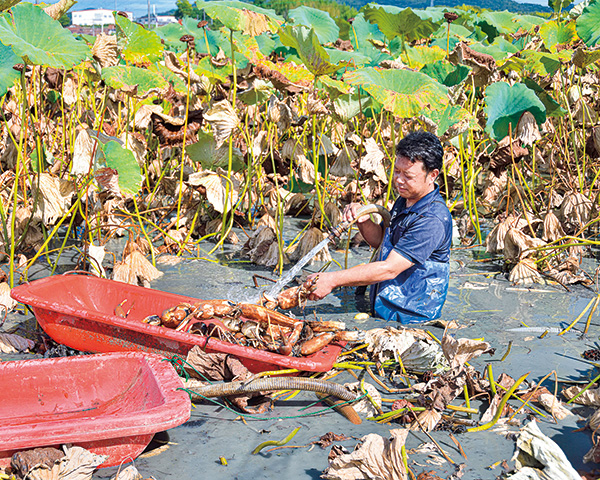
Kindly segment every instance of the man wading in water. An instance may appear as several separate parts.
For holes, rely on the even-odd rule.
[[[438,138],[432,134],[420,131],[412,133],[400,140],[396,148],[396,160],[392,180],[399,197],[392,208],[390,226],[384,232],[381,225],[373,222],[368,215],[357,219],[357,225],[364,239],[374,248],[381,247],[376,261],[339,271],[314,274],[317,278],[315,291],[308,298],[312,300],[322,299],[337,287],[370,285],[370,297],[372,309],[377,316],[406,324],[428,321],[439,317],[446,298],[449,279],[449,262],[453,220],[435,182],[442,168],[443,148]],[[354,203],[347,206],[344,211],[344,221],[353,221],[360,204]]]

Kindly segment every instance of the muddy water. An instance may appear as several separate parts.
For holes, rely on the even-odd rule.
[[[452,332],[458,337],[483,338],[496,348],[496,355],[475,360],[472,364],[479,371],[491,362],[496,378],[502,371],[516,378],[525,373],[535,382],[554,369],[560,380],[580,381],[591,376],[589,366],[580,360],[580,353],[597,342],[600,323],[596,314],[587,337],[581,337],[584,320],[573,331],[561,336],[550,333],[540,338],[546,327],[562,328],[573,320],[594,296],[593,292],[582,287],[574,287],[570,293],[554,285],[537,285],[531,288],[514,288],[498,270],[498,263],[478,262],[483,253],[476,250],[453,251],[450,289],[443,313],[444,320],[456,320],[463,328]],[[306,407],[315,401],[313,394],[305,393],[286,401],[278,401],[270,414],[248,419],[246,424],[236,419],[237,415],[216,404],[196,405],[187,423],[168,432],[169,445],[136,460],[135,464],[145,478],[182,480],[206,478],[229,479],[317,479],[327,464],[327,451],[317,447],[287,448],[253,456],[249,453],[262,441],[283,439],[296,426],[303,427],[289,445],[307,445],[329,431],[356,438],[341,443],[351,450],[361,436],[373,432],[387,437],[390,427],[366,421],[356,427],[335,412],[312,416],[301,416],[320,410],[322,406]],[[240,247],[229,247],[214,258],[215,263],[202,260],[185,260],[174,266],[160,266],[165,275],[153,283],[153,288],[204,298],[249,299],[257,294],[251,277],[255,273],[271,277],[270,272],[241,261],[235,253]],[[463,458],[447,433],[440,431],[432,434],[454,462],[467,464],[463,479],[494,479],[503,471],[499,465],[492,469],[486,467],[503,460],[510,462],[515,442],[491,431],[455,434],[468,458]],[[357,311],[364,311],[366,303],[349,288],[339,290],[322,301],[309,304],[304,311],[296,311],[295,315],[341,320],[364,329],[385,326],[384,322],[372,318],[358,323],[353,319]],[[580,416],[574,415],[556,424],[550,417],[539,419],[540,428],[563,449],[575,468],[589,470],[591,466],[582,464],[582,457],[592,444],[589,432],[571,432],[582,425]],[[444,478],[455,469],[435,453],[429,454],[410,454],[409,466],[415,474],[432,470]],[[348,265],[369,261],[370,252],[365,247],[351,250],[348,256]],[[407,448],[411,449],[429,441],[423,433],[413,432],[408,437]],[[104,469],[95,473],[93,478],[110,478],[117,469]],[[10,320],[12,324],[26,320],[30,316],[12,314]],[[347,373],[335,378],[338,382],[355,382]],[[333,252],[333,258],[343,265],[345,260],[342,252]],[[436,327],[423,327],[441,338],[443,331]],[[536,331],[514,331],[523,325],[540,328]],[[512,349],[505,361],[499,362],[511,340]],[[306,267],[305,272],[317,271],[321,264]],[[574,407],[573,412],[586,413],[582,407]],[[227,467],[221,464],[219,457],[227,459]],[[552,392],[554,384],[549,380],[546,384]],[[382,392],[384,398],[393,398],[391,394]]]

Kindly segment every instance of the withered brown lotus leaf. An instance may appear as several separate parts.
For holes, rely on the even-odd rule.
[[[315,215],[313,221],[313,225],[321,227],[322,222],[323,228],[327,228],[336,227],[342,220],[342,213],[338,206],[336,202],[328,201],[323,205],[323,212],[320,208],[315,210]]]
[[[587,426],[594,432],[596,432],[600,427],[600,409],[596,409],[588,418],[586,422]]]
[[[55,20],[59,20],[62,16],[68,12],[70,8],[76,4],[76,0],[60,0],[57,2],[46,6],[42,8],[49,16]]]
[[[240,123],[237,114],[228,100],[222,100],[222,101],[215,103],[211,109],[204,115],[205,120],[213,127],[213,134],[218,148],[225,143]]]
[[[319,154],[324,156],[335,155],[338,153],[339,149],[336,145],[334,145],[329,136],[323,134],[320,135],[318,140],[319,148]]]
[[[380,67],[384,69],[406,69],[408,68],[406,64],[399,59],[394,60],[390,59],[383,59],[379,64]]]
[[[92,56],[99,62],[101,67],[104,68],[118,65],[118,48],[116,35],[107,35],[102,33],[97,36],[91,50],[92,52]]]
[[[328,115],[329,111],[323,103],[323,102],[318,96],[317,92],[313,91],[307,98],[307,111],[309,115]]]
[[[544,217],[543,228],[543,234],[542,238],[546,241],[550,243],[555,241],[565,236],[565,233],[557,216],[556,216],[551,209]]]
[[[132,124],[133,127],[139,130],[145,131],[149,127],[151,120],[152,114],[163,114],[163,107],[159,105],[147,104],[143,104],[136,112]]]
[[[387,439],[373,433],[362,437],[352,453],[343,453],[339,455],[330,455],[328,467],[323,471],[321,478],[328,480],[348,480],[365,479],[406,480],[407,472],[404,466],[402,450],[409,432],[407,429],[393,429],[389,431],[392,438]]]
[[[387,184],[387,173],[383,163],[385,156],[385,154],[372,136],[365,141],[365,154],[360,161],[360,170],[365,173],[372,173],[375,179],[383,183]]]
[[[352,44],[350,40],[343,40],[339,38],[334,42],[334,48],[335,48],[342,51],[352,51],[354,50]]]
[[[231,182],[227,180],[226,176],[208,171],[201,173],[197,183],[205,188],[205,195],[207,200],[217,212],[222,213],[229,211],[238,200],[239,180],[233,174],[230,178]]]
[[[596,111],[593,106],[589,105],[587,101],[581,98],[575,103],[573,114],[574,121],[579,125],[595,125],[598,120],[598,115]]]
[[[535,117],[529,111],[525,111],[522,115],[517,125],[516,132],[516,139],[523,145],[530,146],[534,143],[542,138]]]
[[[292,122],[293,116],[291,108],[284,102],[279,101],[275,95],[271,95],[267,109],[267,116],[268,120],[276,124],[280,131],[286,131],[290,126]]]
[[[3,317],[5,313],[10,311],[16,306],[17,302],[11,298],[10,293],[11,289],[9,284],[6,282],[0,282],[0,318],[4,318]],[[2,323],[0,320],[0,324]]]
[[[274,232],[277,228],[277,225],[275,219],[269,213],[265,213],[258,221],[257,224],[257,228],[261,226],[265,226],[270,227]]]
[[[139,250],[135,250],[121,261],[116,263],[113,270],[113,280],[135,285],[140,285],[146,287],[150,287],[150,282],[160,277],[164,274],[153,266]]]
[[[300,193],[296,193],[286,197],[285,202],[284,211],[287,215],[296,216],[308,216],[312,213],[312,209],[308,200],[304,194]]]
[[[39,186],[34,182],[32,186],[32,190],[37,198],[37,210],[42,212],[42,219],[45,225],[50,225],[66,214],[71,204],[72,198],[75,193],[75,186],[71,181],[52,176],[46,173],[40,173],[38,180]]]
[[[570,233],[582,227],[590,220],[593,203],[588,197],[581,193],[576,191],[573,191],[566,194],[565,195],[562,202],[559,215],[564,221],[563,228]]]
[[[353,177],[357,173],[351,165],[359,158],[353,147],[349,146],[343,146],[340,150],[329,170],[330,175],[338,177]]]
[[[196,133],[200,130],[203,120],[203,114],[201,110],[190,110],[187,119],[187,128],[184,134],[184,129],[185,117],[173,117],[160,113],[152,113],[151,117],[153,124],[153,130],[159,140],[161,146],[179,146],[183,143],[184,135],[186,140],[186,146],[197,141]]]
[[[427,432],[433,431],[441,419],[442,413],[432,409],[428,409],[417,414],[417,418],[412,421],[408,428],[414,431],[421,431],[423,430]]]
[[[206,234],[213,233],[218,235],[212,238],[220,239],[221,237],[222,226],[223,226],[221,217],[216,219],[212,220],[206,224]],[[226,236],[225,243],[231,244],[235,244],[239,243],[239,238],[234,231],[230,230]]]
[[[486,252],[491,253],[502,253],[504,249],[504,243],[507,232],[512,228],[516,228],[519,230],[527,226],[527,221],[523,218],[519,216],[509,215],[495,226],[486,238]]]
[[[304,256],[327,237],[319,228],[313,227],[307,230],[299,241],[298,245],[294,251],[290,256],[290,260],[297,260],[304,257]],[[314,256],[309,262],[310,266],[316,262],[327,262],[332,260],[328,245],[325,245],[323,249]]]
[[[468,362],[474,358],[476,358],[485,353],[494,353],[489,343],[482,341],[464,338],[457,339],[450,335],[444,335],[442,339],[442,351],[449,363],[450,367],[454,369],[463,367]]]
[[[562,420],[568,416],[573,414],[551,393],[542,393],[539,397],[538,401],[554,418],[558,420]]]
[[[543,279],[537,268],[534,260],[530,258],[525,258],[521,260],[514,266],[509,275],[509,281],[517,285],[537,283],[543,283]]]
[[[505,237],[503,253],[504,252],[505,259],[512,263],[516,263],[523,258],[533,253],[534,248],[545,245],[544,241],[537,238],[533,238],[519,230],[515,228],[510,228]]]
[[[118,180],[119,175],[117,170],[109,167],[105,167],[96,170],[94,176],[99,185],[104,189],[117,197],[121,197],[121,192],[119,187]]]
[[[508,182],[508,178],[506,170],[504,170],[497,176],[493,171],[489,171],[485,177],[484,184],[486,184],[484,191],[482,196],[485,201],[493,205],[497,204],[498,201],[501,195],[505,190]]]
[[[497,72],[496,63],[494,57],[488,54],[478,52],[472,49],[464,42],[459,42],[449,56],[449,60],[453,63],[458,63],[466,65],[472,68],[470,75],[473,79],[475,86],[480,87],[487,85],[494,79]]]

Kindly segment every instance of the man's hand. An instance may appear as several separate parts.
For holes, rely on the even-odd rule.
[[[316,279],[316,288],[307,298],[314,301],[319,300],[323,298],[330,293],[335,287],[331,281],[332,277],[331,273],[313,273],[306,278],[309,280]]]
[[[356,219],[357,223],[362,223],[370,219],[369,215],[364,215],[357,219],[356,213],[363,205],[359,203],[352,203],[347,205],[344,209],[343,214],[343,221],[350,223]]]

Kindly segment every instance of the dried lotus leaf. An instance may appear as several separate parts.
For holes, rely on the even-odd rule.
[[[363,394],[362,387],[363,387],[371,399],[365,397],[358,401],[352,404],[352,406],[356,412],[364,414],[368,417],[376,416],[379,414],[379,410],[374,406],[374,402],[381,410],[382,402],[381,395],[374,386],[366,382],[362,384],[358,381],[353,383],[348,383],[344,384],[345,388],[359,396]]]
[[[75,193],[75,187],[73,182],[56,177],[54,177],[47,173],[40,173],[38,179],[38,184],[32,185],[32,189],[37,197],[37,208],[42,214],[42,218],[45,225],[51,225],[59,218],[63,217],[67,212],[71,204],[72,198]]]
[[[525,111],[518,122],[516,130],[516,139],[523,145],[531,146],[534,143],[542,138],[535,117],[529,111]]]
[[[572,413],[567,409],[564,406],[555,396],[549,393],[542,393],[539,397],[538,401],[554,418],[558,420],[562,420]]]
[[[530,258],[525,258],[521,260],[514,266],[509,275],[509,281],[516,285],[520,285],[536,283],[543,283],[543,279],[537,268],[534,260]]]
[[[92,56],[99,62],[101,67],[103,68],[115,66],[118,64],[118,52],[117,39],[115,35],[107,35],[102,33],[97,36],[91,51],[92,51]]]
[[[550,210],[544,217],[543,228],[543,239],[548,242],[553,242],[565,236],[565,233],[557,216]]]
[[[515,228],[519,230],[523,228],[527,225],[527,221],[523,218],[509,215],[506,219],[498,223],[486,237],[486,251],[489,253],[502,253],[504,249],[504,243],[506,235],[511,228]]]
[[[324,204],[322,213],[321,209],[316,210],[313,222],[313,225],[319,226],[323,225],[323,228],[330,228],[335,227],[341,223],[342,219],[342,213],[336,203],[331,201],[329,201]]]
[[[588,417],[587,422],[587,426],[594,432],[596,432],[600,426],[600,409],[596,409],[594,413]]]
[[[600,407],[600,388],[593,388],[585,391],[575,399],[572,402],[582,405]],[[562,391],[562,395],[568,400],[573,399],[576,395],[582,391],[584,387],[576,386],[572,386]]]
[[[130,465],[120,470],[109,480],[142,480],[143,476],[137,469],[134,465]],[[184,388],[192,388],[190,385]]]
[[[530,237],[530,236],[515,228],[510,228],[505,237],[503,253],[505,257],[509,262],[516,263],[521,259],[533,252],[534,248],[545,245],[544,241],[540,239]]]
[[[297,247],[290,256],[292,260],[297,260],[303,257],[327,237],[321,230],[315,227],[312,227],[306,231],[299,242]],[[332,258],[327,244],[325,244],[321,250],[313,256],[313,258],[309,261],[309,265],[311,265],[315,262],[327,262],[332,260]]]
[[[124,258],[121,262],[116,263],[113,270],[113,280],[135,285],[140,285],[149,287],[151,281],[160,277],[163,273],[151,264],[140,251],[136,250]]]
[[[588,197],[581,193],[573,191],[565,194],[560,209],[560,217],[570,226],[572,230],[578,229],[582,227],[590,220],[593,203]]]
[[[441,413],[436,410],[425,410],[418,415],[411,423],[408,428],[414,431],[422,431],[429,432],[433,430],[437,425],[441,419]]]
[[[444,335],[442,339],[442,350],[452,369],[453,368],[462,367],[466,363],[475,358],[485,353],[489,353],[493,352],[490,344],[486,342],[477,340],[462,338],[456,339],[450,335]]]
[[[144,131],[148,129],[150,125],[151,119],[153,113],[158,115],[163,113],[163,107],[159,105],[148,104],[144,104],[135,112],[134,118],[132,122],[132,126],[136,129]]]
[[[315,182],[315,167],[313,163],[309,161],[303,153],[297,155],[295,160],[296,166],[297,175],[299,180],[309,185],[313,185]]]
[[[222,100],[222,101],[215,103],[211,109],[204,115],[204,119],[212,126],[217,149],[221,147],[229,138],[239,124],[239,119],[229,100]]]
[[[322,134],[319,138],[319,155],[327,156],[332,155],[337,155],[339,148],[335,145],[333,143],[330,138],[326,135]]]
[[[328,115],[329,113],[328,109],[326,108],[321,99],[319,99],[316,91],[314,91],[308,96],[307,103],[307,111],[309,115]]]
[[[6,282],[0,282],[0,318],[10,311],[15,307],[17,303],[10,295],[11,290],[10,285]]]
[[[90,271],[96,276],[106,278],[106,273],[102,265],[106,253],[104,245],[97,246],[92,243],[90,243],[87,248],[88,257],[92,260],[90,263]]]
[[[202,185],[205,189],[206,200],[213,206],[216,212],[223,213],[231,209],[232,205],[235,205],[238,199],[238,193],[239,183],[236,178],[232,176],[233,185],[229,184],[228,179],[219,174],[207,171],[202,173],[197,181],[197,185]]]
[[[346,146],[340,150],[334,162],[331,166],[329,170],[329,174],[333,176],[342,177],[354,177],[356,172],[352,166],[353,162],[354,162],[359,158],[354,149],[354,148]]]
[[[0,333],[0,352],[10,354],[14,354],[28,351],[33,349],[35,345],[35,342],[15,334],[4,333]]]
[[[387,184],[387,176],[383,161],[386,156],[372,136],[365,141],[365,155],[360,160],[360,170],[366,173],[372,173],[375,179]]]

